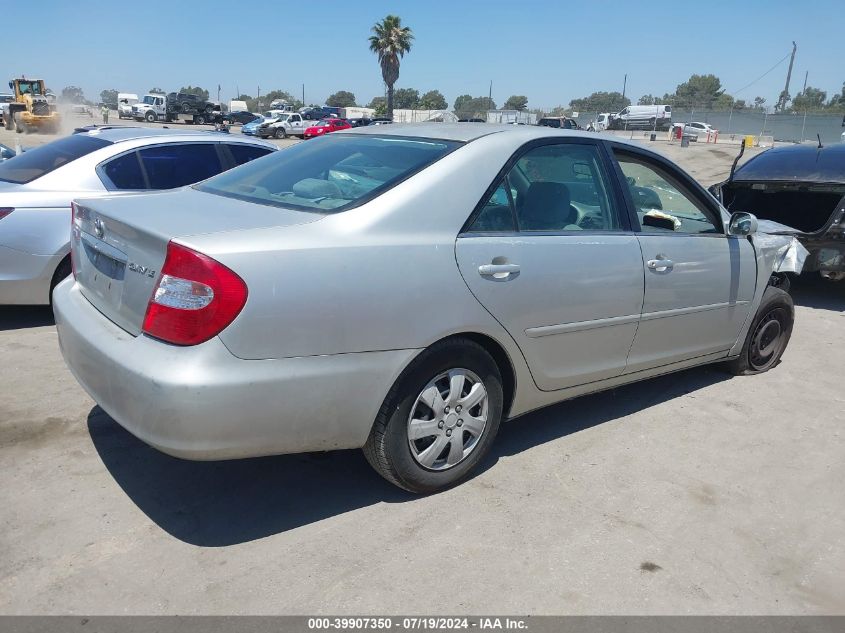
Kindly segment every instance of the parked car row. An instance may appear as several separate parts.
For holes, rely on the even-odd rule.
[[[756,218],[738,208],[733,215],[679,167],[641,146],[612,137],[530,126],[489,127],[470,124],[366,126],[334,132],[329,120],[324,137],[274,153],[260,142],[209,135],[203,150],[216,149],[219,172],[236,163],[235,149],[269,154],[191,186],[151,195],[110,195],[125,176],[139,185],[137,163],[145,164],[144,148],[116,130],[75,135],[26,164],[20,156],[0,165],[0,178],[9,183],[52,179],[48,184],[91,182],[91,194],[75,191],[70,235],[73,276],[55,287],[53,299],[61,351],[76,378],[111,417],[145,442],[173,456],[202,460],[361,447],[372,466],[390,482],[418,494],[437,491],[466,479],[490,451],[501,422],[554,402],[707,363],[723,362],[734,374],[756,374],[777,366],[791,336],[794,309],[782,275],[802,269],[794,237],[760,234]],[[66,218],[67,193],[53,198],[56,216]],[[20,234],[30,241],[38,218],[33,211]],[[181,164],[154,160],[159,171]]]

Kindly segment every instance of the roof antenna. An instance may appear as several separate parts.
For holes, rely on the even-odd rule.
[[[818,143],[818,149],[822,149],[823,147],[823,145],[820,138],[820,135],[821,134],[817,133]]]

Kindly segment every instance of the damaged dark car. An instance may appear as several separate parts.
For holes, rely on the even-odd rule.
[[[785,226],[782,233],[794,234],[809,252],[803,268],[804,272],[818,272],[822,277],[836,281],[845,280],[845,143],[821,147],[814,145],[801,145],[773,148],[758,155],[736,169],[728,180],[711,187],[711,191],[730,212],[740,211],[752,213],[760,219],[773,221]]]

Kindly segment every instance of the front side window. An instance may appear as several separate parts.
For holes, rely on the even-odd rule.
[[[523,154],[487,201],[469,230],[474,232],[513,231],[515,220],[517,230],[525,232],[530,231],[556,232],[569,231],[614,231],[622,229],[618,211],[613,203],[598,147],[590,144],[565,143],[536,147]]]
[[[214,143],[186,143],[149,147],[138,151],[151,189],[169,189],[197,183],[221,172],[222,168]]]
[[[260,147],[244,144],[228,144],[227,146],[231,152],[235,162],[237,165],[241,165],[271,153],[272,150],[268,148]]]
[[[375,197],[459,147],[462,143],[448,140],[364,135],[329,135],[317,143],[301,143],[275,154],[272,159],[256,161],[220,175],[198,186],[199,190],[256,203],[308,211],[337,212],[354,207]]]
[[[721,224],[714,218],[715,214],[706,207],[691,191],[684,183],[657,164],[642,158],[616,151],[616,156],[630,192],[642,231],[649,233],[664,233],[662,232],[717,234],[721,233]]]

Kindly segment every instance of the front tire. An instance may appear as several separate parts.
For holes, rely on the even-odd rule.
[[[194,117],[194,123],[198,125],[203,125],[206,121],[205,122],[205,117],[202,115],[197,115],[195,116]]]
[[[146,113],[144,118],[148,123],[152,123],[156,121],[158,119],[157,118],[156,114],[150,111]]]
[[[376,471],[393,484],[411,492],[424,494],[446,489],[465,479],[489,451],[499,428],[503,412],[502,379],[497,365],[489,353],[477,343],[466,339],[456,338],[437,343],[422,353],[399,377],[384,400],[363,450],[367,459]]]
[[[788,344],[794,324],[794,303],[789,293],[779,288],[769,286],[765,291],[759,308],[753,320],[739,357],[726,363],[726,370],[735,375],[751,375],[765,372],[777,365]]]
[[[275,130],[275,134],[274,134],[276,139],[285,139],[287,135],[286,130],[282,127],[280,127]]]

